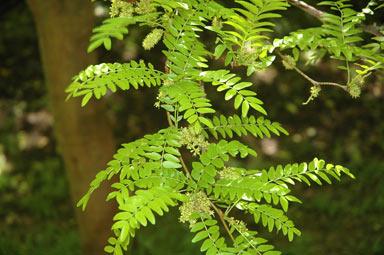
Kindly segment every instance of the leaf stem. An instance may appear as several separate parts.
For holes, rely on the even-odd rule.
[[[287,0],[289,3],[299,8],[305,12],[316,18],[323,23],[325,23],[322,17],[327,12],[324,12],[302,1],[298,0]],[[377,27],[373,25],[369,26],[365,25],[359,25],[358,28],[365,32],[376,36],[379,37],[383,36],[383,33]]]

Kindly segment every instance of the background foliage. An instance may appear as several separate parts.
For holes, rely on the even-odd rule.
[[[360,99],[354,101],[340,91],[330,88],[315,101],[304,107],[300,104],[308,98],[308,85],[292,72],[286,72],[281,66],[276,66],[255,78],[259,97],[263,99],[271,117],[280,120],[293,136],[274,138],[261,143],[253,138],[246,141],[256,145],[259,156],[257,161],[245,162],[253,168],[259,168],[273,164],[310,160],[314,151],[320,157],[333,162],[339,162],[354,170],[357,180],[352,183],[345,179],[342,184],[320,187],[297,187],[295,191],[304,202],[303,206],[292,207],[288,215],[298,223],[304,235],[289,246],[284,239],[273,241],[286,254],[382,254],[384,250],[383,224],[379,220],[384,210],[383,189],[384,165],[382,161],[384,125],[382,119],[384,93],[380,76],[370,79]],[[34,114],[45,112],[44,86],[40,71],[36,69],[38,61],[36,39],[29,13],[23,5],[19,4],[8,11],[1,21],[1,33],[0,50],[1,58],[6,60],[0,65],[1,112],[0,119],[2,152],[0,160],[0,200],[1,228],[0,254],[66,254],[78,250],[77,234],[68,199],[66,181],[63,175],[62,164],[56,153],[49,122],[45,128],[39,126],[45,121],[32,122]],[[109,101],[115,120],[114,124],[118,143],[138,138],[157,129],[156,122],[162,128],[167,124],[156,120],[160,119],[145,102],[155,100],[153,92],[144,90],[111,96]],[[189,236],[187,227],[169,225],[170,218],[162,217],[154,229],[143,229],[137,238],[134,248],[137,254],[169,254],[169,244],[173,244],[173,254],[196,254],[200,248],[190,244],[190,237],[180,238],[181,232]],[[145,59],[149,53],[141,51],[140,43],[148,31],[134,30],[129,38],[115,49],[114,56],[106,55],[103,61],[119,56],[123,61],[138,56]],[[315,19],[304,15],[298,10],[292,10],[289,14],[295,22],[278,24],[277,31],[283,34],[302,23],[306,24],[317,23]],[[307,71],[314,77],[327,77],[331,80],[336,80],[339,74],[333,63],[322,62],[312,70],[309,66]],[[27,143],[37,133],[39,138],[36,142]],[[228,111],[223,104],[219,111]],[[169,234],[165,236],[161,233],[166,229]],[[221,105],[218,99],[214,105]],[[336,77],[328,77],[332,72]],[[128,111],[134,107],[136,112]]]

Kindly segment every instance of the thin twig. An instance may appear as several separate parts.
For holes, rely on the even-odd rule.
[[[189,176],[189,177],[192,181],[192,178],[190,172],[185,163],[182,157],[180,155],[179,159],[185,172],[186,172],[187,176]]]
[[[321,17],[324,13],[323,11],[319,10],[312,6],[311,6],[304,2],[299,0],[288,0],[288,2],[295,6],[299,8],[323,22]]]
[[[167,111],[166,110],[168,124],[172,127],[174,127],[175,126],[173,122],[171,120],[170,113]]]
[[[322,16],[327,13],[320,10],[319,10],[312,6],[302,1],[298,0],[287,0],[288,2],[304,11],[305,12],[316,18],[323,23],[327,23],[322,19]],[[382,34],[379,29],[374,26],[360,25],[359,24],[358,28],[367,33],[369,33],[378,37],[384,36],[383,32]]]
[[[235,239],[231,233],[229,228],[223,216],[224,216],[223,212],[217,207],[215,205],[211,200],[210,202],[211,206],[212,206],[218,215],[228,234],[233,242],[235,242]]]
[[[291,64],[290,65],[290,60],[286,57],[277,49],[273,50],[288,64],[298,73],[304,78],[310,82],[313,86],[335,86],[340,88],[346,91],[348,91],[348,87],[347,86],[336,83],[330,82],[319,82],[313,79],[307,75],[297,67],[295,65]]]
[[[367,33],[369,33],[377,37],[382,37],[383,35],[384,34],[380,32],[380,28],[376,28],[375,26],[359,25],[358,28],[359,28],[363,31]],[[383,30],[382,28],[381,30]]]
[[[329,82],[320,82],[314,81],[317,82],[318,87],[319,86],[335,86],[340,88],[348,92],[348,86],[342,85],[337,83]]]

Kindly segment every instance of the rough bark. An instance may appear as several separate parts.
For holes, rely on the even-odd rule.
[[[92,54],[87,54],[86,50],[94,23],[93,9],[90,1],[84,0],[27,0],[33,13],[38,32],[41,55],[48,89],[48,97],[55,122],[54,123],[55,133],[59,146],[59,150],[65,162],[67,175],[70,185],[70,193],[74,204],[85,194],[90,182],[99,170],[104,169],[106,163],[110,160],[115,149],[111,127],[108,123],[106,116],[106,108],[102,101],[90,102],[85,108],[81,108],[79,100],[72,100],[65,102],[66,95],[64,91],[71,81],[72,77],[87,66],[96,62],[96,56]],[[115,206],[105,202],[108,186],[104,185],[92,195],[85,212],[81,212],[77,207],[75,213],[79,226],[82,245],[84,254],[91,255],[104,254],[103,249],[108,237],[112,235],[110,229],[115,211]]]

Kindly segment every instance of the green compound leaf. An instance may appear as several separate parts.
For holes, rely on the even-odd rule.
[[[78,97],[84,95],[81,106],[85,106],[93,94],[98,99],[106,95],[108,89],[113,92],[115,92],[117,87],[123,90],[128,90],[131,86],[136,89],[140,86],[147,86],[149,87],[161,85],[165,77],[163,73],[154,69],[152,64],[146,64],[143,62],[138,63],[134,61],[129,62],[131,63],[119,64],[120,63],[108,64],[92,65],[88,67],[73,78],[73,81],[66,90],[68,94],[67,100],[72,97]]]

